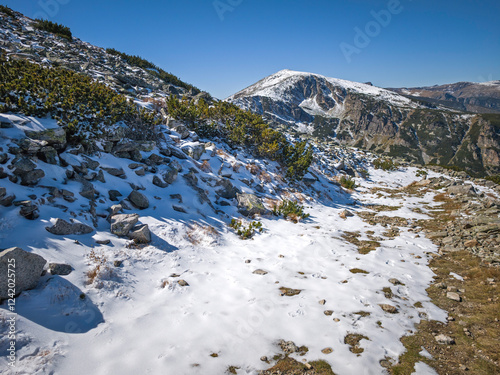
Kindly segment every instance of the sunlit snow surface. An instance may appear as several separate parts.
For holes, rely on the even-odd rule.
[[[151,207],[140,212],[140,222],[149,224],[153,237],[152,245],[141,249],[126,249],[127,240],[109,234],[109,223],[101,218],[96,233],[78,236],[54,236],[44,229],[57,217],[69,219],[69,214],[49,205],[40,205],[41,218],[30,222],[18,214],[19,207],[0,208],[0,239],[2,248],[16,246],[41,255],[50,262],[70,263],[75,269],[69,276],[43,277],[38,287],[19,296],[16,302],[18,339],[17,374],[223,374],[229,366],[241,367],[237,374],[254,374],[269,366],[259,359],[280,353],[277,341],[281,339],[309,347],[307,354],[297,360],[327,360],[336,374],[380,374],[384,372],[378,361],[387,357],[395,360],[404,350],[399,337],[409,333],[424,314],[430,319],[444,321],[447,314],[432,304],[425,291],[434,276],[428,265],[429,254],[437,250],[431,241],[404,228],[395,239],[382,239],[380,248],[365,255],[341,238],[344,231],[360,231],[364,240],[369,230],[379,237],[388,229],[380,225],[371,226],[356,216],[342,220],[338,214],[346,208],[355,212],[368,210],[370,204],[401,206],[399,210],[380,213],[412,220],[426,217],[424,213],[415,213],[411,209],[432,203],[432,194],[417,198],[393,198],[371,194],[369,188],[377,186],[398,188],[418,179],[414,168],[389,173],[370,169],[371,181],[356,180],[362,185],[351,197],[321,177],[315,185],[320,194],[311,190],[303,203],[312,217],[298,224],[272,217],[262,218],[264,232],[247,241],[240,240],[227,226],[228,218],[238,216],[234,206],[220,207],[228,216],[217,215],[207,204],[203,204],[181,176],[165,190],[151,184],[152,175],[138,177],[128,168],[129,160],[102,154],[97,160],[104,166],[123,167],[129,177],[127,181],[106,174],[107,183],[93,182],[103,198],[109,189],[116,189],[126,196],[131,190],[128,182],[145,185]],[[77,194],[81,186],[73,180],[63,185],[64,168],[37,162],[46,174],[40,185],[61,187]],[[88,256],[92,252],[106,258],[111,270],[95,283],[88,286],[86,272],[92,268]],[[48,189],[40,187],[22,187],[4,179],[1,184],[22,200],[34,193],[40,198]],[[349,333],[361,333],[370,339],[359,343],[365,352],[358,356],[350,352],[343,338]],[[243,157],[225,156],[208,158],[213,171],[217,171],[223,163],[243,162]],[[169,194],[182,194],[187,214],[174,211]],[[232,175],[233,183],[243,190],[250,191],[239,179],[252,177],[245,167]],[[301,294],[292,297],[281,296],[279,287],[301,289]],[[398,314],[387,314],[378,305],[388,303],[400,309]],[[73,203],[62,202],[77,213],[86,199],[80,199]],[[395,296],[389,301],[382,291],[383,287],[390,287]],[[190,158],[181,162],[185,172],[194,165]],[[214,201],[214,188],[200,183]],[[106,200],[97,210],[102,213],[113,203]],[[279,184],[274,179],[265,186],[270,191]],[[95,240],[111,239],[110,245],[97,245]],[[0,315],[7,317],[6,304],[0,306]],[[5,370],[7,361],[4,356],[0,360],[0,368]],[[113,267],[113,260],[123,260],[122,267]],[[391,285],[390,278],[397,278],[403,285]],[[322,354],[321,349],[333,348],[333,354]],[[71,163],[78,163],[79,158],[66,155]],[[257,269],[268,271],[266,275],[252,274]],[[354,268],[365,270],[367,274],[349,272]],[[184,279],[190,285],[183,287],[176,282]],[[4,355],[6,342],[3,338],[0,345]],[[414,308],[415,302],[422,302],[422,308]],[[325,315],[324,310],[333,310],[332,316]],[[77,217],[88,224],[89,218]],[[371,313],[363,317],[356,312]],[[1,322],[0,329],[8,329]]]

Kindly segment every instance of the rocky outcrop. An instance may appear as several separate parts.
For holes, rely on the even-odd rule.
[[[23,291],[35,288],[41,276],[44,267],[46,263],[45,259],[39,255],[27,252],[20,248],[14,247],[0,252],[0,271],[2,275],[2,281],[0,284],[0,301],[9,298],[13,298],[13,295],[18,295]],[[9,289],[9,285],[7,281],[8,270],[15,270],[15,287]]]

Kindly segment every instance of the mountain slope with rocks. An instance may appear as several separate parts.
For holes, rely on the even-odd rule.
[[[428,87],[402,88],[392,88],[388,89],[403,95],[419,100],[426,100],[433,104],[445,106],[460,111],[478,113],[500,113],[500,80],[480,83],[468,82],[460,82],[452,84],[430,86]]]
[[[103,78],[109,65],[94,66],[91,80],[86,73],[51,66],[26,52],[26,57],[8,53],[0,61],[2,74],[0,128],[0,373],[30,374],[308,374],[394,373],[397,365],[429,374],[460,373],[462,366],[498,371],[498,331],[484,319],[476,319],[474,305],[498,311],[498,298],[470,291],[466,280],[488,283],[488,293],[496,286],[500,256],[499,230],[500,187],[492,182],[437,168],[418,168],[405,164],[378,164],[377,156],[365,151],[311,141],[307,144],[270,128],[260,117],[205,96],[187,95],[185,88],[175,86],[170,98],[163,86],[134,86],[132,91]],[[29,30],[32,21],[16,13],[7,17],[0,11],[2,35],[9,35],[10,51],[36,38],[49,40],[64,67],[65,37]],[[411,100],[374,87],[373,92],[391,103],[413,106]],[[467,256],[474,257],[475,268],[449,270]],[[72,57],[97,48],[76,40]],[[446,261],[460,253],[452,266],[434,267],[435,260]],[[36,73],[19,82],[11,77],[19,71]],[[417,351],[404,340],[426,338]],[[128,77],[133,81],[135,68],[123,61],[118,69],[130,70]],[[467,333],[487,336],[470,345]],[[453,211],[443,219],[437,216],[444,205]],[[62,86],[52,85],[47,77],[64,78]],[[138,68],[136,77],[155,81]],[[435,286],[437,280],[448,283],[449,290]],[[460,329],[456,308],[468,331]]]
[[[268,77],[226,99],[242,108],[261,114],[282,129],[304,137],[323,141],[327,140],[350,146],[354,146],[394,157],[401,157],[420,164],[433,164],[454,166],[476,175],[494,175],[500,173],[500,118],[494,114],[472,114],[453,111],[445,107],[401,95],[394,92],[363,84],[325,77],[321,75],[284,70]]]

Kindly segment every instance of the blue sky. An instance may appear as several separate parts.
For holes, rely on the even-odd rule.
[[[362,82],[370,81],[381,87],[406,87],[449,83],[461,81],[483,81],[500,79],[500,2],[496,0],[474,1],[470,0],[392,0],[388,1],[366,0],[328,0],[306,1],[282,0],[181,0],[175,1],[133,0],[0,0],[0,4],[4,4],[31,17],[46,15],[49,20],[69,26],[76,37],[102,47],[112,47],[124,52],[138,55],[219,98],[224,98],[281,69],[290,69],[318,73],[328,76]]]

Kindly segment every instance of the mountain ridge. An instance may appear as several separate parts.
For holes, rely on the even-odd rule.
[[[297,135],[306,132],[302,137],[318,139],[326,138],[344,145],[359,147],[391,156],[403,157],[411,161],[423,164],[440,164],[459,167],[475,175],[500,173],[500,130],[497,115],[477,114],[459,111],[440,104],[405,96],[392,91],[360,83],[326,77],[318,74],[284,70],[267,77],[231,96],[226,100],[243,108],[260,114],[279,127]]]

